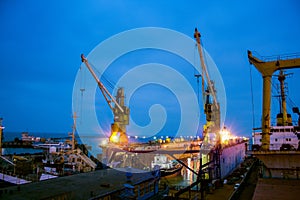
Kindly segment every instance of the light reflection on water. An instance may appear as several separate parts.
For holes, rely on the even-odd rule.
[[[184,166],[183,168],[180,175],[172,177],[162,177],[161,180],[163,183],[167,183],[170,187],[170,188],[174,188],[178,190],[181,188],[189,186],[197,180],[197,175],[186,168]],[[197,173],[198,173],[200,163],[199,162],[199,161],[191,159],[190,161],[186,160],[184,160],[185,164],[187,165]]]

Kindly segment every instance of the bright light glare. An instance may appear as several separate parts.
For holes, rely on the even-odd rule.
[[[232,136],[232,135],[229,131],[225,129],[225,130],[220,131],[221,143],[224,144],[228,144],[229,140],[234,138],[234,136]]]
[[[102,146],[106,146],[108,144],[107,140],[102,140],[101,143]]]
[[[110,141],[114,143],[118,143],[119,141],[119,137],[118,133],[114,132],[113,133],[110,138]]]

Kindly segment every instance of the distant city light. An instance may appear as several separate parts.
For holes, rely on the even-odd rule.
[[[101,143],[102,146],[106,146],[108,144],[107,140],[102,140]]]

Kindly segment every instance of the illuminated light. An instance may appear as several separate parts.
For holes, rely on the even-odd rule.
[[[228,144],[230,140],[239,138],[237,136],[233,136],[227,129],[222,129],[224,130],[220,131],[220,136],[222,145],[223,144]]]
[[[156,140],[156,136],[154,136],[153,139]]]
[[[110,141],[114,143],[118,143],[119,141],[119,135],[118,137],[117,133],[113,133],[111,137],[110,136]]]
[[[243,138],[242,136],[243,140],[248,140],[249,138],[243,136]]]
[[[135,136],[135,139],[138,139],[138,136]]]
[[[163,136],[160,137],[163,138]]]
[[[166,138],[169,138],[169,136],[166,136]]]
[[[130,138],[129,134],[128,137],[129,138]]]
[[[106,141],[108,140],[102,140],[101,143],[102,146],[106,146],[108,142]]]
[[[143,139],[147,138],[145,137],[147,136],[143,136]]]
[[[191,158],[187,158],[188,167],[191,168]],[[190,180],[190,177],[191,171],[189,170],[188,169],[187,180]]]

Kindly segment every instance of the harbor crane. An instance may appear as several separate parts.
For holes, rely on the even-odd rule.
[[[204,58],[202,47],[200,41],[201,34],[198,32],[197,28],[195,28],[194,38],[195,38],[197,43],[198,51],[200,58],[202,73],[202,91],[205,97],[204,110],[204,112],[206,116],[206,123],[204,126],[203,130],[203,134],[204,142],[208,139],[208,133],[216,133],[216,136],[217,146],[220,142],[220,105],[217,99],[217,97],[216,90],[214,86],[214,82],[212,81],[208,72],[206,64]],[[204,78],[206,78],[207,88],[208,89],[204,89]],[[212,96],[212,100],[211,102],[211,98]]]
[[[262,122],[261,126],[262,130],[262,139],[261,144],[262,142],[261,150],[265,151],[269,150],[270,146],[270,126],[271,104],[271,92],[272,76],[275,71],[280,70],[295,68],[300,68],[300,54],[288,55],[282,55],[275,58],[261,59],[253,56],[251,51],[248,50],[248,58],[251,65],[252,63],[261,74],[263,78],[263,94],[262,117]],[[288,119],[285,104],[283,104],[282,121],[283,125],[288,124]],[[281,88],[285,77],[281,74],[279,81],[281,81]]]
[[[98,77],[95,73],[88,61],[83,54],[81,54],[81,58],[97,83],[99,88],[103,95],[110,109],[112,110],[114,118],[114,121],[111,125],[111,134],[109,138],[109,141],[113,143],[123,145],[127,145],[128,143],[128,138],[126,132],[126,127],[129,123],[129,114],[130,112],[129,108],[125,106],[125,99],[124,88],[121,88],[123,87],[118,88],[116,98],[114,98],[102,83]]]
[[[212,81],[208,72],[206,64],[204,58],[202,47],[200,40],[201,35],[195,27],[194,39],[196,39],[201,65],[202,73],[201,78],[202,76],[202,92],[205,99],[204,108],[204,112],[206,116],[206,123],[203,128],[203,144],[201,149],[207,152],[213,150],[215,165],[214,164],[215,170],[215,179],[221,179],[221,168],[220,157],[222,149],[221,142],[221,138],[220,109],[220,105],[217,98],[216,90],[214,86],[214,82]],[[212,148],[209,141],[210,133],[215,133],[215,143]],[[206,79],[207,89],[204,89],[204,76]],[[212,96],[212,101],[210,100]]]

